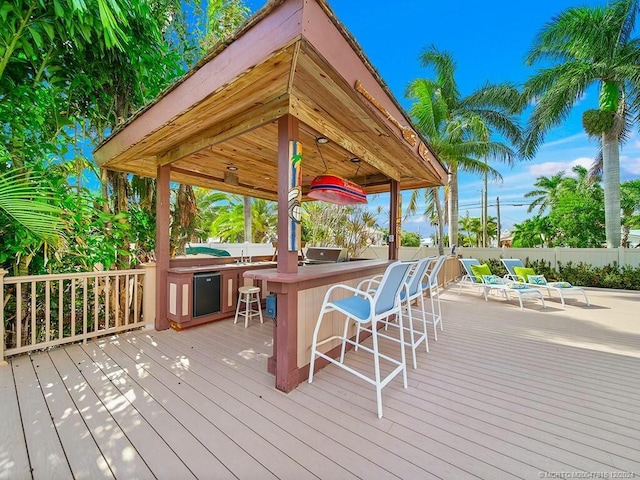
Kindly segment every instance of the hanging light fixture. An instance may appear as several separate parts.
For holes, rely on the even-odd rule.
[[[321,200],[330,203],[341,205],[354,205],[367,203],[366,191],[358,185],[337,175],[332,174],[327,172],[314,178],[311,184],[308,197],[317,200]],[[320,149],[319,144],[329,142],[325,137],[320,137],[315,140],[317,150],[324,165],[326,172],[327,166]],[[352,162],[356,163],[353,158]]]

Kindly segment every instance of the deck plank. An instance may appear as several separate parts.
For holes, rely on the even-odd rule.
[[[68,392],[90,431],[95,441],[114,474],[118,478],[153,479],[154,475],[146,464],[134,445],[107,409],[98,395],[90,386],[82,374],[83,363],[75,364],[68,354],[67,349],[55,349],[48,354],[59,372],[63,372],[62,379]]]
[[[217,354],[222,353],[223,362],[219,364],[213,361],[212,357],[206,350],[194,348],[193,359],[203,365],[207,365],[210,372],[203,371],[202,375],[212,382],[221,377],[239,386],[242,390],[237,390],[235,397],[245,401],[257,394],[260,401],[253,406],[274,423],[281,425],[292,424],[293,428],[288,430],[297,440],[309,446],[345,471],[347,476],[355,475],[361,478],[369,473],[377,478],[394,478],[388,471],[379,467],[369,459],[365,458],[350,450],[344,448],[336,438],[319,431],[298,415],[291,408],[290,394],[285,395],[273,389],[273,377],[249,366],[243,362],[234,362],[229,359],[237,357],[237,352],[243,350],[233,349],[227,352],[221,345],[208,343],[209,347],[215,347]],[[196,335],[188,340],[194,345],[201,335]],[[318,477],[323,478],[323,472],[318,470]],[[338,478],[342,478],[345,474],[338,471]],[[313,412],[306,411],[309,416],[316,416]],[[182,341],[186,336],[182,336],[176,341]],[[225,355],[234,351],[236,355]],[[169,344],[165,344],[162,348],[168,348]],[[249,359],[248,364],[254,363]],[[159,343],[164,340],[158,339]]]
[[[315,476],[329,475],[338,478],[346,478],[350,476],[347,470],[339,468],[314,449],[296,439],[290,432],[296,431],[298,426],[289,417],[278,410],[271,412],[257,391],[247,388],[243,377],[225,377],[217,373],[216,363],[209,358],[203,360],[198,351],[193,349],[191,345],[181,344],[173,340],[169,343],[155,334],[153,339],[145,336],[144,341],[153,343],[157,348],[157,354],[162,356],[157,363],[170,365],[170,358],[189,358],[189,370],[180,378],[203,395],[208,403],[198,404],[198,409],[205,415],[211,415],[209,403],[214,401],[217,409],[222,408],[257,434],[260,441],[268,441],[280,451],[272,452],[270,448],[264,450],[274,457],[268,461],[269,465],[275,461],[286,463],[293,461],[306,469],[307,473],[296,470],[292,472],[283,471],[285,475],[292,474],[299,478],[309,476],[309,472]],[[250,445],[258,445],[249,435],[238,438],[247,448],[253,450]],[[283,467],[279,466],[272,471],[277,472]]]
[[[396,438],[390,437],[387,431],[391,425],[383,418],[381,422],[372,411],[361,410],[364,416],[376,419],[378,428],[363,431],[359,423],[349,416],[342,416],[340,412],[322,413],[321,419],[317,419],[317,415],[311,416],[305,412],[318,410],[308,408],[307,401],[296,401],[296,406],[288,406],[287,411],[296,415],[310,427],[321,433],[336,439],[346,448],[362,451],[361,442],[373,441],[379,448],[387,449],[392,453],[424,469],[422,473],[411,470],[409,466],[405,467],[406,472],[400,471],[399,474],[403,474],[402,478],[412,478],[412,475],[420,475],[420,479],[428,475],[462,478],[472,477],[468,473],[447,462],[443,461],[430,453],[410,445],[400,445]],[[216,344],[218,351],[231,353],[242,345],[241,341],[236,347],[226,347],[221,343]],[[343,425],[349,429],[349,433],[331,430],[329,426],[334,423]],[[247,375],[251,375],[261,379],[262,371],[245,370]],[[191,340],[195,342],[205,342],[209,344],[210,338],[205,339],[195,335]],[[393,471],[398,469],[393,462],[389,463],[385,462],[382,466]],[[288,394],[285,398],[296,400],[298,391]],[[231,340],[229,335],[225,335],[220,341],[228,345]],[[377,460],[386,459],[389,455],[381,451],[381,455]],[[352,436],[351,431],[358,432]],[[368,457],[375,461],[375,457]],[[399,466],[399,461],[394,463]]]
[[[52,420],[39,383],[30,356],[22,356],[12,360],[12,366],[23,425],[32,471],[33,479],[71,478],[72,473],[55,426]]]
[[[0,415],[2,419],[2,435],[0,435],[0,480],[21,479],[31,478],[31,474],[27,448],[20,413],[15,385],[11,366],[0,366]]]
[[[194,388],[187,382],[191,369],[191,361],[186,357],[179,358],[169,364],[168,369],[158,368],[163,360],[163,354],[158,352],[158,348],[140,341],[140,336],[119,343],[117,347],[122,353],[118,357],[121,364],[131,370],[135,369],[149,373],[139,376],[140,385],[160,403],[171,408],[171,412],[187,431],[203,444],[215,458],[215,463],[211,459],[207,460],[217,467],[226,465],[224,476],[235,475],[245,478],[274,478],[268,467],[263,465],[259,460],[280,462],[285,463],[275,453],[272,445],[252,436],[252,432],[216,404],[205,397],[202,391]],[[242,441],[247,449],[253,444],[258,452],[264,452],[256,459],[251,456],[243,446]],[[109,354],[117,354],[112,346],[106,345],[104,351]],[[220,384],[217,395],[224,395],[225,384]],[[278,470],[279,465],[273,464],[274,470]],[[174,389],[175,393],[170,390],[169,386]]]
[[[121,393],[112,382],[126,382],[126,374],[118,365],[99,355],[91,356],[79,345],[66,348],[70,357],[81,369],[87,383],[100,398],[107,410],[118,423],[120,427],[134,445],[156,478],[196,478],[175,452],[166,442],[172,440],[172,434],[166,440],[153,427],[133,404],[136,399],[133,391]],[[154,402],[151,398],[142,396],[136,403]],[[91,343],[88,348],[97,348],[96,343]],[[175,435],[184,435],[184,432],[177,431]]]
[[[154,386],[154,379],[146,373],[142,367],[116,351],[118,355],[110,356],[108,350],[118,350],[107,345],[93,345],[84,347],[85,352],[97,363],[101,366],[102,372],[109,377],[117,390],[128,399],[139,414],[163,440],[166,444],[175,454],[181,463],[197,478],[203,478],[209,475],[223,479],[231,478],[232,476],[226,467],[208,450],[191,433],[173,414],[166,406],[174,400],[180,402],[179,398],[175,393],[160,389],[150,391],[145,387],[149,385]]]
[[[546,310],[529,301],[521,313],[516,303],[459,293],[454,287],[443,292],[444,329],[435,343],[430,326],[430,353],[418,349],[418,369],[408,368],[409,389],[396,378],[383,390],[384,418],[377,419],[374,388],[332,365],[320,372],[312,384],[304,383],[288,395],[276,390],[265,365],[272,352],[273,324],[252,322],[249,329],[226,320],[180,332],[140,330],[89,343],[11,359],[11,368],[0,369],[0,413],[7,434],[0,442],[0,478],[31,478],[29,459],[36,462],[33,478],[93,478],[111,472],[117,479],[140,478],[343,478],[422,479],[451,478],[540,478],[542,472],[573,472],[640,473],[640,326],[635,315],[640,293],[590,290],[591,308],[570,300],[565,311],[553,300]],[[365,351],[347,353],[347,362],[367,372],[373,368]],[[383,343],[382,349],[397,356],[397,346]],[[62,465],[49,465],[49,453]],[[53,472],[44,469],[59,467],[65,471]]]
[[[32,357],[36,366],[35,370],[50,413],[72,472],[75,479],[85,479],[114,478],[113,474],[108,463],[102,454],[82,417],[78,411],[50,357],[46,352]]]

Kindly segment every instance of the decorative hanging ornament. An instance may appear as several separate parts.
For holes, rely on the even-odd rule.
[[[348,205],[367,204],[366,192],[363,188],[356,184],[339,176],[327,173],[320,175],[313,179],[308,196],[310,198],[340,205]]]

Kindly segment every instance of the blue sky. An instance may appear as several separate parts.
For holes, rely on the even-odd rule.
[[[408,83],[419,77],[428,77],[431,73],[420,66],[418,58],[423,50],[431,45],[451,53],[457,63],[457,81],[462,94],[467,95],[487,82],[496,83],[507,81],[522,84],[536,69],[524,66],[524,59],[535,35],[552,17],[568,7],[583,5],[605,5],[604,0],[547,0],[530,2],[499,0],[488,0],[484,2],[461,0],[442,2],[422,0],[396,0],[392,2],[377,0],[329,0],[329,4],[343,24],[348,28],[402,105],[408,110],[410,105],[403,95]],[[533,183],[539,175],[551,176],[561,170],[569,172],[575,164],[589,166],[597,151],[596,143],[587,139],[581,125],[581,115],[584,110],[597,107],[597,91],[588,91],[568,121],[547,134],[546,142],[533,160],[520,162],[512,168],[494,163],[503,176],[503,183],[489,182],[489,214],[496,216],[495,199],[500,196],[502,223],[506,229],[528,217],[524,194],[533,189]],[[482,182],[478,177],[462,175],[460,186],[460,213],[479,217]],[[640,136],[636,133],[621,151],[621,171],[622,181],[640,177]],[[427,236],[432,232],[432,227],[418,216],[403,222],[403,229]],[[248,0],[247,4],[254,10],[263,6],[265,0]]]

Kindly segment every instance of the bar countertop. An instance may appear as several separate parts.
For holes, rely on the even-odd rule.
[[[170,273],[184,274],[187,273],[194,273],[211,272],[242,268],[246,269],[257,268],[263,268],[269,266],[275,266],[277,262],[267,261],[262,261],[258,262],[252,262],[248,263],[244,262],[234,263],[202,265],[198,266],[172,267],[167,270]]]
[[[309,265],[300,266],[297,273],[278,273],[276,268],[257,270],[249,270],[243,273],[244,278],[249,278],[260,281],[265,280],[268,282],[283,284],[303,284],[308,282],[351,274],[371,270],[378,270],[388,265],[393,262],[386,260],[359,260],[357,261]],[[323,284],[332,283],[334,281],[324,281]]]

